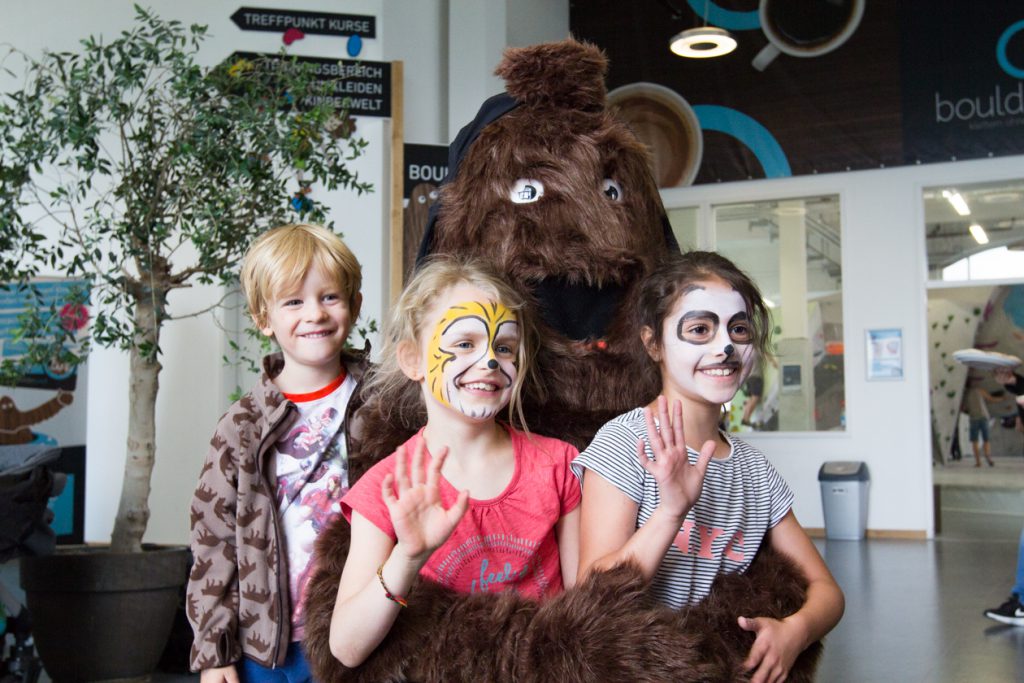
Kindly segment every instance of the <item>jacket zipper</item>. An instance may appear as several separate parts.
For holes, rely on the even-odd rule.
[[[283,621],[287,617],[283,613],[283,602],[281,580],[282,569],[286,566],[282,556],[280,525],[279,521],[275,495],[268,485],[265,470],[260,469],[260,484],[264,487],[271,502],[271,508],[273,520],[273,529],[277,558],[277,575],[276,600],[279,618],[278,626],[275,633],[274,651],[271,663],[271,669],[276,669],[279,664],[280,649]],[[261,441],[258,453],[261,466],[265,460],[265,449],[268,439],[275,434],[292,410],[290,404],[279,420],[271,426],[266,435]],[[290,586],[286,586],[285,590],[290,590]],[[290,613],[287,618],[291,618]]]

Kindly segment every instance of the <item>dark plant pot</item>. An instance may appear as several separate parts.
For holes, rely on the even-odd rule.
[[[184,547],[147,546],[142,553],[113,553],[101,546],[62,546],[55,555],[20,558],[20,573],[37,649],[50,678],[57,683],[145,677],[154,670],[167,643],[181,589],[186,579],[188,552]]]

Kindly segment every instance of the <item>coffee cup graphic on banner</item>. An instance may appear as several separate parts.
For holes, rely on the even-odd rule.
[[[692,184],[697,175],[703,154],[703,134],[697,117],[689,103],[678,93],[664,86],[648,82],[635,82],[612,90],[608,95],[608,104],[651,151],[652,170],[659,188],[687,186]]]
[[[808,0],[800,3],[789,0],[760,0],[759,11],[761,27],[769,42],[753,59],[752,65],[761,72],[781,53],[803,58],[820,56],[838,48],[857,30],[864,11],[865,0]]]

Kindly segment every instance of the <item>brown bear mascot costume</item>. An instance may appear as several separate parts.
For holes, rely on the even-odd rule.
[[[537,364],[544,384],[526,397],[527,423],[531,431],[563,439],[583,449],[604,421],[655,398],[659,379],[629,324],[628,304],[631,288],[666,252],[677,249],[649,168],[646,148],[605,106],[605,58],[597,48],[571,40],[508,50],[496,73],[506,80],[507,92],[486,100],[475,120],[464,128],[450,147],[449,172],[427,228],[420,254],[449,253],[482,256],[532,301],[542,324]],[[318,683],[398,681],[746,681],[742,665],[754,638],[735,624],[738,613],[783,617],[801,606],[806,583],[788,561],[764,549],[746,574],[719,577],[710,596],[699,605],[676,611],[653,602],[637,570],[629,566],[595,574],[577,586],[541,604],[512,593],[461,595],[421,580],[388,636],[362,666],[349,670],[332,657],[328,645],[331,614],[349,546],[349,524],[339,517],[317,540],[317,571],[307,590],[305,650]],[[360,406],[349,428],[350,484],[426,422],[417,387],[404,406],[383,412],[369,395],[354,398]],[[810,681],[822,646],[815,644],[796,661],[788,681]]]

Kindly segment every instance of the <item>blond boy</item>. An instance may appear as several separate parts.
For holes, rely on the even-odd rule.
[[[365,367],[366,358],[345,352],[345,343],[362,304],[360,264],[341,239],[323,226],[286,225],[268,231],[255,241],[244,258],[241,284],[254,325],[281,349],[264,359],[260,383],[230,407],[218,424],[191,505],[193,566],[188,585],[188,615],[195,632],[190,668],[201,673],[201,683],[251,683],[284,677],[291,683],[311,680],[300,645],[304,624],[302,597],[313,568],[310,559],[315,536],[339,512],[338,502],[348,488],[346,429],[350,399]]]

